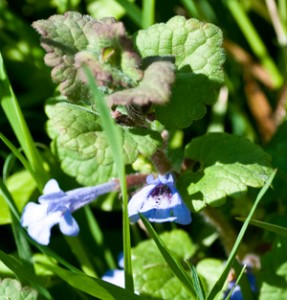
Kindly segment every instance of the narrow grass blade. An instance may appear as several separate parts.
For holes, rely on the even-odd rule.
[[[140,217],[144,224],[151,237],[152,237],[165,260],[174,274],[183,284],[185,286],[187,290],[189,290],[192,295],[195,295],[195,290],[193,286],[193,282],[191,278],[184,269],[167,249],[155,231],[150,223],[140,214]]]
[[[36,182],[37,178],[37,176],[33,169],[31,167],[29,163],[26,159],[14,145],[0,132],[0,138],[6,145],[15,156],[22,164],[27,171],[29,172]]]
[[[82,271],[86,274],[92,277],[98,277],[97,273],[95,269],[92,261],[86,250],[87,246],[83,244],[83,243],[79,237],[73,237],[65,236],[65,239],[69,246],[72,251],[77,258],[81,267]]]
[[[116,0],[126,11],[127,14],[134,23],[140,28],[142,27],[142,14],[140,8],[135,4],[127,0]]]
[[[13,272],[22,282],[26,283],[31,286],[41,294],[44,298],[53,300],[48,290],[41,285],[38,278],[27,268],[23,265],[23,263],[12,256],[7,254],[1,250],[0,251],[0,259],[9,269],[13,271]]]
[[[142,28],[146,29],[147,28],[155,23],[155,0],[143,0],[143,5],[142,24]]]
[[[250,221],[260,201],[267,190],[271,184],[276,174],[277,170],[274,170],[273,172],[263,187],[258,194],[254,204],[251,209],[248,216],[245,221],[240,231],[226,263],[225,269],[223,271],[220,277],[214,285],[210,292],[206,298],[206,300],[213,300],[217,294],[221,291],[227,277],[229,271],[233,263],[238,249],[241,241],[246,231]]]
[[[262,66],[266,69],[270,76],[273,82],[274,87],[277,88],[281,86],[283,82],[283,78],[276,65],[270,56],[266,48],[264,43],[258,33],[256,29],[248,17],[240,1],[234,0],[223,0],[226,4],[234,19],[243,33],[245,37],[256,56],[260,59]]]
[[[131,292],[127,290],[99,279],[90,277],[82,273],[76,273],[65,270],[55,265],[43,265],[48,269],[56,274],[71,286],[99,299],[110,300],[131,300],[144,299],[144,297],[136,295]]]
[[[257,227],[270,231],[282,236],[287,237],[287,228],[277,225],[261,221],[252,219],[251,221],[250,219],[250,224],[251,224]],[[245,221],[245,219],[243,218],[235,218],[240,221]]]
[[[109,269],[116,269],[117,266],[115,262],[111,252],[110,249],[106,248],[105,244],[104,243],[104,237],[100,227],[99,226],[89,206],[84,206],[84,210],[91,234],[95,241],[97,245],[97,249],[101,252],[101,254],[105,260],[106,264],[107,265]]]
[[[0,177],[0,192],[8,206],[9,206],[11,214],[12,226],[13,233],[15,241],[17,247],[17,251],[19,256],[22,260],[26,267],[30,269],[31,272],[33,272],[33,268],[31,264],[29,263],[26,264],[25,262],[30,262],[31,256],[31,251],[24,232],[19,222],[20,218],[20,216],[12,196],[8,190],[5,184]]]
[[[243,275],[246,268],[246,266],[245,264],[242,268],[240,273],[239,276],[238,276],[233,288],[231,289],[229,293],[225,299],[226,300],[230,300],[230,298],[236,286],[237,285],[238,285],[241,279],[241,278]]]
[[[133,291],[133,280],[131,258],[131,247],[130,230],[128,212],[128,198],[126,178],[125,168],[123,156],[122,145],[122,137],[119,130],[111,116],[110,111],[107,106],[103,95],[98,89],[94,78],[90,70],[85,67],[84,70],[87,76],[90,87],[92,92],[94,96],[94,100],[101,120],[101,124],[104,130],[111,149],[116,166],[120,183],[123,202],[123,247],[124,255],[125,277],[125,285],[128,290]]]
[[[46,172],[45,172],[42,159],[38,151],[32,138],[27,125],[24,118],[21,110],[11,86],[4,65],[3,58],[0,52],[0,99],[3,110],[8,119],[11,126],[26,156],[32,168],[36,175],[36,182],[39,190],[42,190],[44,186],[48,179]]]
[[[197,295],[199,300],[203,300],[205,299],[205,295],[204,290],[202,284],[195,267],[191,264],[188,264],[188,265],[190,269],[192,274],[192,278],[194,289]]]

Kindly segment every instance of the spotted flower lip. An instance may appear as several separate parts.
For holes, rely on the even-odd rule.
[[[76,236],[79,232],[79,227],[75,219],[73,218],[72,213],[83,206],[88,204],[96,199],[100,195],[107,193],[118,188],[118,184],[116,181],[112,181],[92,187],[88,187],[80,188],[65,192],[60,189],[58,182],[54,179],[50,179],[44,187],[43,193],[38,200],[39,204],[31,202],[28,203],[24,208],[21,219],[21,224],[23,227],[27,227],[29,235],[40,244],[44,245],[48,245],[50,240],[51,229],[54,225],[59,224],[60,230],[64,234],[70,236]]]
[[[164,175],[160,175],[155,179],[151,174],[146,178],[147,185],[134,195],[129,202],[128,206],[128,210],[130,221],[133,223],[139,220],[139,212],[151,222],[175,222],[184,225],[191,223],[191,213],[178,192],[174,184],[174,179],[171,173],[168,173]]]

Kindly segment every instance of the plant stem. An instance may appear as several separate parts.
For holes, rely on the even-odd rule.
[[[229,255],[232,249],[237,238],[237,235],[235,231],[231,225],[225,217],[220,211],[219,209],[214,208],[210,206],[208,206],[203,210],[202,214],[208,223],[212,225],[215,228],[219,235],[221,240],[222,244],[227,256]],[[246,248],[247,247],[242,244],[241,244],[237,253],[241,260],[244,256],[246,252]]]

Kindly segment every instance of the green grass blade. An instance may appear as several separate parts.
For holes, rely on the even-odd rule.
[[[36,276],[27,268],[26,268],[24,264],[11,255],[6,254],[6,253],[1,250],[0,251],[0,259],[21,281],[30,285],[31,286],[41,294],[44,298],[53,300],[50,294],[47,289],[43,287]]]
[[[190,269],[192,274],[192,278],[194,289],[197,295],[199,300],[203,300],[205,299],[205,295],[204,290],[202,284],[195,267],[191,264],[188,264],[188,265]]]
[[[75,288],[80,290],[99,299],[110,300],[131,300],[144,299],[143,297],[138,295],[134,294],[128,290],[119,287],[99,279],[90,277],[82,273],[76,273],[65,270],[55,265],[44,265],[49,270],[50,270],[56,274],[70,285]]]
[[[224,299],[226,300],[230,300],[230,298],[236,286],[237,285],[238,285],[241,279],[241,278],[243,275],[246,268],[246,265],[244,265],[241,270],[239,276],[238,276],[236,281],[233,287],[230,291],[226,298]]]
[[[260,201],[265,193],[269,187],[276,174],[277,170],[275,170],[268,179],[263,187],[258,194],[258,195],[250,211],[248,216],[245,221],[241,229],[233,247],[226,263],[225,269],[223,271],[220,277],[214,285],[210,292],[206,298],[206,300],[213,300],[217,294],[221,291],[227,277],[229,271],[233,263],[238,249],[241,241],[246,231],[250,221]]]
[[[193,286],[193,282],[184,269],[167,249],[155,231],[150,223],[140,214],[140,217],[144,224],[151,237],[152,237],[165,260],[174,274],[183,284],[186,288],[188,290],[189,290],[192,295],[195,295],[195,290]]]
[[[17,247],[17,251],[19,256],[23,261],[24,262],[29,262],[31,258],[31,251],[25,234],[22,227],[21,227],[19,222],[20,218],[20,215],[13,199],[13,198],[2,179],[0,177],[0,192],[8,206],[9,206],[11,214],[12,226],[13,233],[15,241]],[[31,272],[33,268],[31,264],[27,263],[27,268],[30,268]]]
[[[115,269],[117,268],[117,264],[115,262],[111,252],[110,249],[106,248],[105,244],[104,243],[104,237],[100,227],[99,226],[89,206],[84,206],[84,210],[91,234],[95,241],[97,245],[97,248],[101,253],[109,269]]]
[[[31,167],[29,163],[26,159],[14,145],[0,132],[0,138],[6,145],[20,162],[21,162],[24,167],[31,175],[34,179],[36,183],[37,177],[37,176],[33,169]]]
[[[264,229],[282,236],[287,237],[287,228],[285,227],[273,224],[261,221],[252,219],[251,221],[250,219],[250,224],[251,224],[257,227]],[[245,219],[243,218],[235,218],[240,221],[245,221]]]
[[[4,65],[3,58],[0,52],[0,99],[3,110],[8,119],[11,126],[26,156],[33,170],[37,176],[36,183],[41,191],[48,179],[47,175],[44,169],[42,159],[35,145],[28,128],[17,100],[15,96],[9,81]]]
[[[124,255],[125,277],[125,285],[128,290],[133,291],[133,280],[131,258],[131,247],[130,230],[128,212],[128,198],[126,178],[125,167],[123,158],[122,145],[122,137],[119,130],[111,116],[110,111],[107,106],[103,95],[98,89],[93,76],[90,70],[86,68],[84,68],[92,92],[94,96],[94,101],[96,105],[101,120],[101,124],[106,134],[107,139],[111,149],[117,170],[121,188],[121,193],[123,201],[123,247]]]
[[[181,0],[182,4],[185,8],[191,17],[198,18],[200,18],[199,12],[193,0]]]
[[[273,82],[275,88],[279,88],[283,82],[283,78],[278,69],[276,65],[270,56],[266,48],[264,43],[250,20],[247,15],[240,1],[234,0],[223,0],[226,4],[234,19],[237,23],[243,33],[249,44],[255,54],[260,60],[262,65],[266,70],[269,74]]]
[[[143,0],[143,6],[142,23],[142,28],[144,28],[145,29],[154,24],[155,20],[155,0]]]
[[[71,237],[69,236],[65,236],[65,239],[73,253],[78,260],[80,265],[83,272],[88,275],[94,277],[98,277],[97,273],[95,269],[92,261],[86,250],[88,245],[84,245],[84,244],[80,238],[80,237],[75,236]]]
[[[134,23],[140,28],[142,27],[142,15],[141,11],[137,5],[127,0],[116,0],[125,10],[127,14]]]

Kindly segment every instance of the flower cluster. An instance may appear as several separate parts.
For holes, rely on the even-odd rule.
[[[39,204],[30,202],[24,208],[21,220],[21,225],[28,228],[28,234],[36,241],[40,244],[46,245],[50,242],[51,229],[54,225],[59,224],[60,231],[64,234],[70,236],[76,236],[79,232],[79,227],[72,215],[73,212],[95,200],[98,196],[118,189],[118,182],[114,180],[92,187],[87,187],[75,189],[67,192],[62,191],[55,179],[51,179],[45,186],[43,193],[38,200]],[[174,184],[174,180],[171,174],[167,174],[156,179],[151,175],[147,177],[147,185],[132,197],[128,205],[129,218],[131,222],[135,222],[140,219],[139,212],[151,222],[174,222],[185,225],[191,223],[191,213],[183,201]]]

